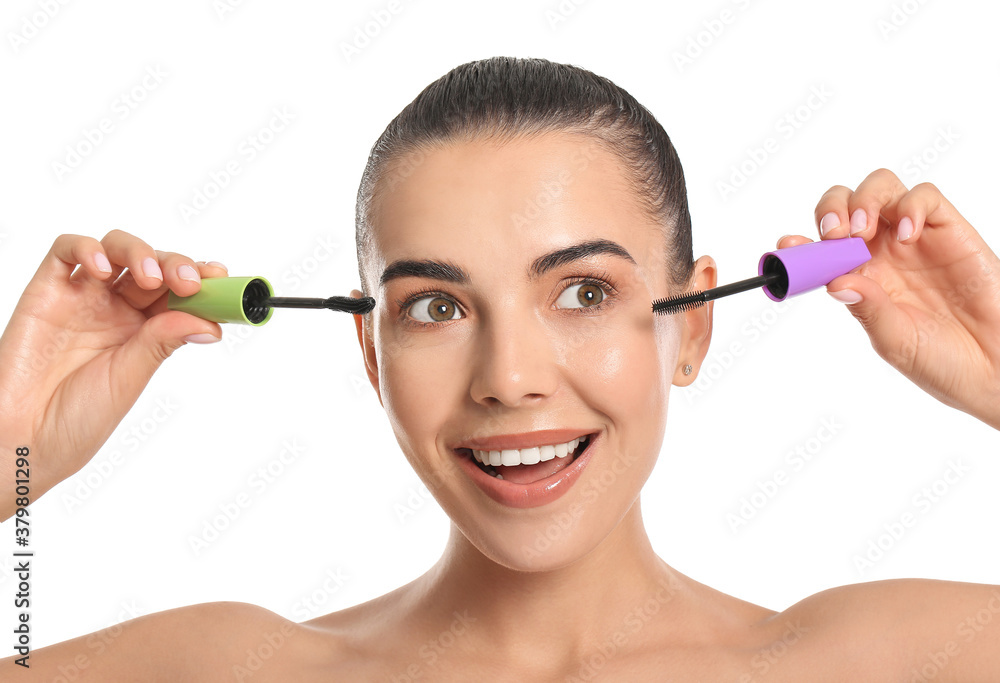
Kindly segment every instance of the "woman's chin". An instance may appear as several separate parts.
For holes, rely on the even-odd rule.
[[[481,552],[495,562],[500,565],[514,571],[533,573],[539,573],[558,570],[573,564],[586,555],[590,549],[584,548],[578,548],[568,543],[564,543],[558,546],[541,552],[523,547],[498,547],[480,548]]]
[[[490,524],[480,525],[471,533],[465,533],[465,537],[483,555],[492,561],[511,570],[526,572],[542,572],[560,569],[573,564],[584,557],[600,544],[604,536],[581,524],[579,518],[574,518],[567,512],[555,512],[545,523],[519,524]]]

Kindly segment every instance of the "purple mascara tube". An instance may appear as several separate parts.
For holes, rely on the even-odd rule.
[[[817,241],[765,253],[760,259],[758,265],[758,275],[765,276],[775,274],[779,276],[775,282],[762,287],[766,295],[774,301],[779,301],[825,285],[837,277],[847,273],[871,259],[871,255],[863,238],[858,237]]]

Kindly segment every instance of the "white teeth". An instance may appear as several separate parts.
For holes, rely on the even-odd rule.
[[[522,449],[520,457],[520,463],[526,465],[537,464],[540,460],[540,450],[537,446],[532,448]]]
[[[510,449],[486,451],[476,450],[471,451],[475,460],[485,465],[496,467],[502,466],[531,465],[550,460],[555,457],[563,458],[573,453],[586,437],[579,437],[567,443],[548,445],[523,449]]]

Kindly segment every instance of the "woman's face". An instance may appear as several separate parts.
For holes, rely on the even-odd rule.
[[[638,203],[617,157],[591,138],[567,133],[548,133],[500,144],[488,141],[454,142],[399,160],[380,181],[372,207],[374,240],[367,265],[375,300],[371,336],[359,329],[369,374],[406,458],[459,529],[485,555],[510,568],[533,570],[560,567],[587,553],[610,533],[637,499],[661,448],[671,382],[688,383],[676,367],[702,359],[710,333],[710,308],[695,314],[709,321],[697,349],[691,349],[684,315],[652,315],[651,301],[669,294],[662,232]],[[471,460],[471,447],[500,450],[563,442],[590,434],[586,448],[533,465],[494,467],[505,479],[501,482]],[[601,248],[543,257],[588,242]],[[682,345],[698,357],[678,357]],[[548,475],[542,486],[527,483]],[[566,430],[561,433],[531,434],[543,430]]]

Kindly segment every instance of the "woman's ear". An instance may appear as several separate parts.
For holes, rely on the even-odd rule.
[[[694,382],[710,345],[712,330],[713,300],[681,313],[684,317],[683,334],[673,381],[675,386],[688,386]],[[689,291],[703,291],[716,287],[717,279],[717,267],[711,256],[702,256],[696,261]],[[690,374],[684,374],[685,365],[693,366]]]
[[[370,335],[371,326],[367,324],[363,314],[353,314],[359,342],[363,356],[363,360],[368,377],[382,405],[382,401],[378,377],[378,367],[374,344]],[[355,298],[361,298],[365,295],[360,291],[356,289],[351,291],[351,296]],[[374,310],[366,315],[374,315]]]

